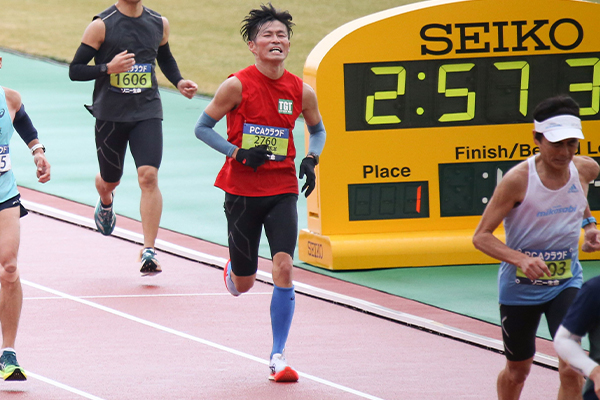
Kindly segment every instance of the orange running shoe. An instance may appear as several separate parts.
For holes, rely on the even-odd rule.
[[[298,374],[292,367],[288,366],[285,356],[283,354],[275,353],[271,359],[270,364],[271,373],[268,379],[278,382],[297,382],[299,378]]]

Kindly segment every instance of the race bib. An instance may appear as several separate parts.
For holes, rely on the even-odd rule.
[[[283,161],[287,157],[287,153],[289,137],[289,129],[285,128],[273,127],[244,123],[243,129],[242,144],[242,149],[248,149],[262,145],[266,145],[269,151],[273,152],[272,160],[277,161]]]
[[[135,64],[131,69],[126,72],[110,75],[110,89],[121,93],[130,94],[136,94],[152,87],[152,81],[151,76],[152,68],[151,64]]]
[[[521,284],[535,285],[552,286],[558,286],[573,276],[571,268],[572,262],[572,250],[522,250],[521,252],[531,257],[540,257],[548,267],[551,274],[549,277],[543,276],[535,280],[528,279],[521,269],[517,268],[516,279],[516,283]]]
[[[0,174],[2,174],[10,170],[11,170],[11,161],[9,151],[9,146],[7,145],[1,145],[0,148]]]

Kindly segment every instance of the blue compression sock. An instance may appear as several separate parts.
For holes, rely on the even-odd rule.
[[[293,286],[290,288],[282,288],[274,285],[270,309],[273,338],[273,346],[270,359],[276,353],[282,354],[287,340],[294,312],[295,308],[295,291]]]

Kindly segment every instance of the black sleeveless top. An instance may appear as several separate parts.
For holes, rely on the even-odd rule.
[[[95,57],[96,65],[110,62],[115,55],[125,50],[135,54],[136,65],[126,73],[106,75],[96,79],[93,96],[93,114],[96,119],[119,122],[131,122],[163,117],[162,107],[155,70],[157,53],[163,34],[163,21],[159,14],[145,7],[141,16],[136,18],[125,16],[113,5],[93,18],[102,18],[105,25],[105,39]]]

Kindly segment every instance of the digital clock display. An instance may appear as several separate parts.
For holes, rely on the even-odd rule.
[[[450,163],[439,163],[440,201],[440,217],[477,216],[482,214],[492,195],[497,185],[509,169],[518,164],[521,161],[499,161],[490,162]],[[600,210],[600,176],[599,180],[592,182],[588,190],[588,204],[592,211]],[[594,157],[595,161],[600,163],[600,158]]]
[[[532,110],[541,100],[560,93],[567,93],[580,104],[582,120],[600,119],[600,52],[586,53],[459,59],[344,64],[345,119],[347,131],[469,125],[532,123]]]
[[[362,184],[348,185],[349,209],[349,221],[394,219],[409,218],[425,218],[429,217],[429,201],[428,182],[424,181],[420,182],[405,182],[370,184]]]
[[[464,216],[481,215],[490,199],[496,186],[507,171],[521,161],[498,161],[493,162],[451,163],[439,164],[440,198],[440,217]]]

